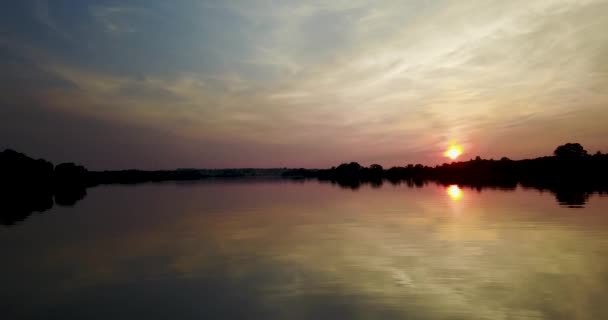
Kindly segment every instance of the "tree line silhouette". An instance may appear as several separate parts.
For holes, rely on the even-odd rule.
[[[63,163],[55,165],[48,161],[41,159],[34,159],[13,150],[8,149],[0,153],[0,225],[12,225],[24,220],[31,214],[35,212],[41,212],[51,209],[54,205],[65,206],[72,206],[77,202],[85,197],[87,188],[105,184],[134,184],[150,182],[173,181],[189,181],[210,178],[228,178],[280,176],[284,170],[278,169],[224,169],[210,170],[188,169],[146,171],[142,170],[90,171],[83,166],[72,163]]]
[[[2,198],[0,205],[1,210],[0,223],[10,225],[22,220],[33,212],[40,212],[50,209],[54,204],[66,206],[71,206],[86,195],[86,175],[87,171],[83,166],[79,166],[72,163],[63,163],[55,166],[48,161],[41,159],[33,159],[21,153],[11,150],[0,151],[0,194]]]
[[[519,186],[554,192],[559,203],[575,207],[583,205],[591,192],[603,193],[608,191],[608,154],[596,153],[590,156],[580,143],[567,143],[557,147],[553,155],[532,159],[514,160],[504,157],[498,160],[477,158],[465,161],[446,163],[432,167],[419,164],[412,164],[384,169],[381,165],[375,164],[365,167],[356,162],[344,163],[329,169],[312,170],[308,169],[295,169],[286,171],[283,176],[294,178],[315,178],[322,181],[328,181],[347,188],[356,189],[362,184],[368,183],[375,187],[381,185],[385,180],[395,184],[406,183],[411,186],[422,186],[429,182],[435,182],[446,186],[453,184],[479,189],[489,187],[504,189],[514,189]]]
[[[111,171],[88,171],[85,167],[71,163],[54,164],[42,159],[34,159],[10,149],[0,152],[0,224],[11,225],[25,219],[32,213],[48,210],[54,205],[71,206],[85,197],[87,188],[102,184],[130,184],[155,181],[174,181],[197,180],[212,177],[240,177],[261,175],[280,175],[285,178],[312,178],[336,184],[345,188],[357,189],[362,184],[370,184],[375,188],[387,181],[394,184],[404,183],[413,187],[419,187],[431,182],[447,185],[456,184],[477,189],[488,188],[514,189],[519,185],[553,192],[560,204],[576,207],[584,205],[590,194],[608,192],[608,154],[597,153],[590,155],[579,143],[567,143],[556,148],[553,156],[513,161],[505,157],[499,160],[475,158],[468,161],[447,163],[432,167],[419,164],[393,167],[386,169],[375,163],[366,168],[355,162],[346,163],[327,169],[241,169],[209,170],[187,169],[153,171],[133,170]]]

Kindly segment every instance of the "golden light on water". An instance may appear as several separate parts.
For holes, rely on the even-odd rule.
[[[462,198],[463,194],[462,190],[456,185],[452,185],[447,188],[447,192],[450,197],[454,200],[459,200]]]
[[[459,157],[462,153],[462,147],[456,145],[452,145],[445,153],[445,156],[453,160],[454,160]]]

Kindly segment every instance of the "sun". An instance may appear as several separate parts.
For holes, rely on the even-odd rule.
[[[454,160],[459,157],[462,153],[462,148],[459,146],[453,145],[455,146],[451,146],[445,153],[445,156],[453,160]]]

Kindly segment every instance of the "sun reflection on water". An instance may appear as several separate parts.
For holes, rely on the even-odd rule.
[[[447,192],[450,197],[454,200],[459,200],[463,197],[463,193],[461,189],[457,186],[459,185],[452,185],[447,188]]]

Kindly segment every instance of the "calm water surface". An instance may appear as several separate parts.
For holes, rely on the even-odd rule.
[[[521,189],[514,191],[464,189],[431,185],[420,188],[386,185],[376,189],[366,185],[355,191],[317,182],[216,181],[187,184],[153,184],[134,186],[108,186],[89,189],[87,197],[72,208],[56,207],[11,227],[0,227],[0,305],[3,319],[409,319],[608,319],[608,197],[591,196],[583,209],[559,206],[553,194]]]

